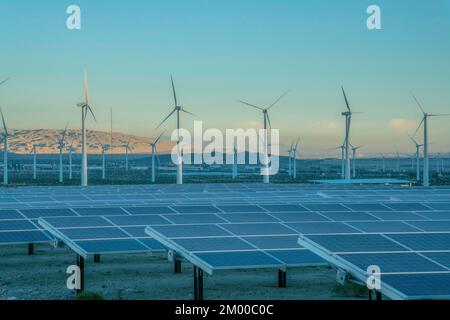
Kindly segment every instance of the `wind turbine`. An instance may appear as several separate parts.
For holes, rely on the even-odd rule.
[[[156,172],[155,167],[156,163],[155,162],[157,154],[157,144],[165,132],[164,130],[157,138],[154,142],[150,144],[152,149],[152,172],[151,179],[152,183],[155,183],[156,179]]]
[[[288,158],[289,162],[288,167],[288,174],[290,178],[292,175],[292,166],[291,159],[294,146],[294,143],[292,143],[288,151]]]
[[[345,118],[345,138],[344,142],[345,150],[345,156],[344,177],[345,179],[349,180],[351,179],[350,170],[351,168],[350,163],[349,150],[350,140],[349,142],[350,134],[351,122],[351,118],[354,113],[351,110],[347,96],[345,92],[344,87],[342,87],[342,91],[345,101],[347,109],[347,111],[343,112],[342,111],[342,116],[346,117]]]
[[[37,178],[37,158],[36,145],[34,142],[31,153],[33,154],[33,180],[36,180]]]
[[[269,107],[265,108],[251,104],[241,100],[238,100],[238,102],[257,109],[261,111],[262,111],[263,115],[264,131],[264,139],[263,143],[264,147],[264,170],[263,181],[264,183],[268,183],[270,182],[269,169],[269,165],[267,156],[268,150],[268,145],[267,126],[268,124],[271,129],[271,124],[269,116],[268,111],[276,105],[288,92],[286,92],[282,95],[272,103]]]
[[[77,149],[74,147],[73,146],[74,141],[72,140],[71,144],[70,145],[67,149],[67,150],[69,153],[69,179],[72,180],[73,176],[73,171],[72,158],[74,151],[75,153]]]
[[[297,152],[300,140],[300,138],[299,137],[293,149],[292,155],[293,163],[293,178],[296,179],[297,177]]]
[[[6,123],[2,109],[0,106],[0,111],[2,119],[3,127],[4,130],[2,139],[0,143],[3,142],[4,146],[4,151],[3,149],[4,155],[3,163],[4,169],[3,185],[7,185],[9,181],[8,176],[8,139],[10,135],[7,128]],[[3,83],[7,80],[5,80],[1,83]]]
[[[352,152],[353,168],[353,178],[356,178],[356,154],[357,150],[358,150],[363,147],[362,145],[357,147],[355,147],[352,145],[351,144]]]
[[[133,147],[131,145],[130,147],[130,142],[128,139],[128,142],[124,145],[123,146],[125,149],[125,169],[127,173],[129,169],[129,159],[128,161],[129,152],[131,152]]]
[[[81,186],[86,187],[88,184],[88,173],[87,152],[87,145],[86,127],[85,122],[89,111],[92,116],[95,122],[96,119],[94,114],[89,103],[88,77],[85,69],[84,76],[84,91],[85,101],[77,104],[78,107],[81,107],[82,115],[82,150],[81,173]]]
[[[345,141],[342,145],[332,149],[333,150],[341,149],[341,178],[344,179],[345,179]]]
[[[428,143],[429,145],[428,138],[428,117],[446,116],[450,116],[450,114],[430,114],[425,112],[423,107],[413,93],[412,95],[415,101],[423,114],[423,117],[416,131],[415,135],[423,124],[423,131],[424,135],[423,142],[423,186],[427,187],[430,186],[429,177],[429,168]]]
[[[67,132],[68,124],[69,123],[67,123],[65,128],[61,134],[60,137],[58,141],[59,157],[59,183],[63,183],[63,150],[65,147],[65,137]]]
[[[177,131],[177,184],[183,184],[182,163],[182,157],[180,148],[179,144],[180,140],[180,136],[179,132],[181,123],[180,113],[184,113],[192,115],[196,117],[192,112],[187,111],[185,107],[178,105],[176,93],[172,75],[171,80],[172,89],[173,93],[174,103],[175,104],[173,110],[169,114],[157,127],[158,128],[170,118],[176,112]]]
[[[237,164],[238,158],[238,153],[237,148],[235,144],[233,144],[233,159],[232,174],[232,178],[234,181],[237,177],[238,173],[238,162]]]
[[[102,148],[102,179],[105,180],[106,178],[106,152],[110,149],[110,145],[106,144],[104,144],[100,143]]]
[[[424,144],[419,144],[412,136],[408,135],[408,136],[413,143],[415,144],[416,148],[416,155],[415,153],[416,159],[416,181],[419,181],[420,179],[420,149],[423,145]]]

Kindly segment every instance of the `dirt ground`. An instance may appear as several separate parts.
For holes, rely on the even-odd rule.
[[[172,265],[163,254],[143,255],[122,255],[102,256],[101,263],[95,265],[93,261],[86,261],[86,291],[99,293],[104,299],[132,299],[136,300],[147,299],[192,299],[193,285],[193,268],[189,263],[183,262],[181,274],[174,274]],[[289,268],[287,276],[287,288],[277,288],[277,270],[222,271],[210,276],[206,275],[204,282],[204,293],[205,299],[307,299],[352,299],[365,298],[357,289],[349,289],[336,284],[335,271],[328,267]],[[69,248],[53,248],[48,245],[35,245],[35,255],[27,256],[27,246],[12,246],[0,247],[0,299],[75,299],[76,295],[66,288],[66,268],[75,263],[76,256]]]

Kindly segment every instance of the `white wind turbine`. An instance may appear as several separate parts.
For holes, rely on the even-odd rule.
[[[344,142],[345,152],[345,158],[344,175],[344,179],[350,180],[351,179],[350,168],[351,170],[349,152],[350,138],[351,118],[354,113],[355,115],[355,113],[351,111],[350,105],[345,92],[344,88],[342,86],[342,90],[346,105],[348,111],[342,112],[342,116],[346,117],[345,118],[345,138]]]
[[[89,103],[89,99],[88,80],[87,72],[85,70],[84,75],[84,91],[85,101],[77,104],[78,107],[81,107],[82,115],[82,149],[81,172],[81,186],[86,187],[88,184],[88,173],[87,152],[87,143],[86,126],[85,122],[89,111],[95,121],[97,121]]]
[[[423,145],[424,144],[419,144],[412,136],[408,135],[408,136],[413,143],[414,143],[416,147],[416,151],[415,155],[416,159],[416,181],[420,181],[420,149]]]
[[[156,163],[155,159],[157,156],[157,144],[165,132],[164,130],[157,138],[153,143],[150,143],[152,150],[152,161],[151,182],[154,183],[155,183],[156,179],[156,167],[155,169]]]
[[[101,143],[102,151],[102,179],[105,180],[106,178],[106,152],[110,149],[110,145]]]
[[[264,151],[263,153],[265,158],[264,161],[264,167],[263,182],[265,183],[269,183],[270,181],[269,171],[268,150],[268,137],[267,133],[268,125],[271,129],[271,124],[269,116],[268,111],[276,105],[288,92],[285,92],[284,94],[280,96],[277,100],[269,106],[270,107],[265,108],[251,104],[241,100],[238,100],[238,102],[257,109],[261,111],[262,111],[263,115],[264,131],[264,139],[263,143]]]
[[[36,143],[34,143],[32,149],[31,153],[33,154],[33,180],[36,180],[37,178],[37,156]]]
[[[73,146],[74,143],[73,139],[67,150],[69,153],[69,179],[72,180],[73,176],[73,171],[72,158],[74,151],[75,153],[77,149]]]
[[[428,137],[428,117],[445,116],[450,116],[450,114],[430,114],[425,112],[423,107],[413,93],[412,95],[415,101],[423,114],[423,117],[414,135],[418,132],[423,124],[423,131],[424,135],[423,140],[423,186],[427,187],[430,186],[429,177],[429,159],[428,150],[429,146]]]
[[[293,143],[292,143],[288,151],[288,174],[290,178],[292,175],[292,166],[291,159],[293,148]]]
[[[177,184],[183,184],[182,163],[182,157],[179,143],[180,141],[180,136],[179,132],[181,124],[181,118],[180,116],[181,112],[192,115],[196,117],[194,114],[186,110],[185,107],[178,105],[176,93],[172,75],[171,77],[171,82],[173,94],[174,101],[175,105],[173,109],[169,114],[157,127],[157,129],[170,118],[176,112],[177,131]]]
[[[293,178],[296,179],[297,177],[297,150],[299,146],[300,139],[299,137],[294,147],[292,152],[293,166]]]
[[[353,178],[356,178],[356,162],[357,158],[356,156],[356,152],[363,147],[362,145],[357,147],[355,147],[352,145],[351,144],[352,152],[353,169]]]
[[[341,149],[341,178],[344,179],[345,179],[345,141],[342,145],[332,149],[333,150]]]
[[[125,171],[128,172],[129,170],[129,152],[131,152],[133,148],[133,146],[130,146],[130,142],[128,139],[128,142],[124,145],[123,146],[125,149]]]
[[[3,151],[4,152],[3,163],[4,168],[3,169],[4,171],[3,184],[6,185],[9,183],[8,170],[8,139],[10,135],[7,128],[6,123],[2,109],[0,106],[0,111],[2,119],[3,127],[4,130],[2,139],[0,143],[3,142],[4,146]],[[4,82],[7,80],[3,81]]]
[[[61,134],[58,141],[59,157],[59,183],[63,183],[63,151],[65,147],[65,139],[67,131],[68,126],[68,122],[65,128]]]

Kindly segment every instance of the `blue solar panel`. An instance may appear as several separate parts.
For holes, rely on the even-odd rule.
[[[37,229],[35,225],[34,225],[30,222],[26,220],[0,220],[0,231],[12,231],[16,230],[20,231]]]
[[[135,216],[108,216],[106,219],[117,225],[122,226],[135,226],[160,225],[164,225],[171,224],[167,220],[157,215],[137,215]]]
[[[165,251],[166,249],[161,243],[156,240],[152,238],[146,238],[144,239],[139,239],[141,243],[145,244],[145,245],[153,251]]]
[[[415,232],[419,231],[419,230],[402,222],[396,221],[376,221],[374,222],[349,222],[348,224],[357,229],[362,231],[366,233],[374,233],[407,232]]]
[[[296,232],[278,223],[268,223],[246,224],[225,224],[221,226],[228,230],[232,233],[238,235],[279,235],[296,234]]]
[[[325,203],[307,204],[305,202],[304,206],[310,210],[313,211],[350,211],[350,209],[343,206],[344,205],[338,204],[323,204]]]
[[[13,244],[30,243],[49,242],[50,238],[45,232],[36,230],[35,231],[30,230],[26,231],[8,231],[0,232],[0,244]]]
[[[389,251],[396,252],[407,251],[407,249],[380,235],[374,234],[357,234],[353,235],[311,235],[307,236],[308,239],[332,252],[350,253],[353,252],[378,252],[382,251],[389,252]]]
[[[76,208],[74,209],[78,214],[82,216],[99,215],[126,215],[126,214],[121,208],[113,207],[106,207],[102,208]]]
[[[221,211],[217,208],[213,206],[206,206],[202,205],[204,206],[174,206],[171,208],[180,213],[220,213]]]
[[[129,236],[118,228],[116,227],[102,227],[98,228],[86,228],[64,229],[58,230],[68,238],[73,240],[92,239],[110,239],[129,238]]]
[[[325,260],[324,260],[315,254],[308,250],[302,249],[295,250],[271,250],[265,251],[270,255],[281,261],[285,264],[291,266],[300,266],[304,265],[306,266],[326,264]]]
[[[149,237],[145,232],[145,227],[141,226],[133,226],[131,227],[127,226],[129,227],[122,227],[123,230],[128,233],[133,237],[139,238],[148,237]]]
[[[308,211],[305,207],[298,205],[290,205],[278,204],[272,205],[268,204],[266,205],[261,205],[262,208],[270,212],[299,212]]]
[[[0,220],[15,219],[23,219],[23,217],[18,211],[14,210],[0,210]]]
[[[94,240],[76,241],[75,244],[88,254],[96,254],[114,252],[131,252],[136,251],[140,252],[149,251],[149,249],[140,242],[136,240],[132,239],[119,239],[117,240]]]
[[[358,203],[356,204],[346,204],[346,206],[355,211],[391,211],[393,210],[381,204],[373,203]]]
[[[54,217],[52,218],[45,218],[39,221],[48,222],[52,227],[57,228],[67,228],[88,227],[93,227],[112,226],[112,222],[109,222],[102,217]]]
[[[338,234],[345,233],[343,234],[355,233],[359,233],[361,232],[343,223],[339,222],[310,222],[306,223],[288,223],[287,225],[302,234]]]
[[[257,206],[251,205],[220,205],[216,207],[220,208],[219,209],[226,213],[237,213],[256,212],[263,212],[265,211],[261,208]]]
[[[242,252],[223,252],[201,253],[196,254],[196,256],[211,266],[218,269],[223,268],[248,268],[271,267],[281,267],[282,263],[279,261],[262,252],[258,251],[244,251]]]
[[[450,212],[421,212],[420,215],[427,218],[427,219],[434,220],[438,220],[442,221],[446,220],[450,220]]]
[[[152,206],[150,207],[124,207],[125,210],[131,214],[135,215],[144,214],[142,215],[153,214],[167,214],[176,213],[175,211],[170,208],[166,206]]]
[[[423,253],[423,255],[444,266],[450,269],[450,252],[431,252],[427,253]]]
[[[164,215],[165,218],[175,224],[207,224],[222,223],[227,222],[218,216],[214,214],[172,214],[170,215]]]
[[[321,215],[316,213],[306,212],[283,212],[281,213],[270,213],[272,216],[284,222],[299,222],[314,221],[318,222],[323,221],[328,221],[330,220]]]
[[[226,238],[189,238],[179,239],[173,240],[173,243],[184,248],[189,251],[193,252],[198,251],[228,251],[245,250],[254,249],[251,245],[235,237],[230,237]]]
[[[342,258],[363,270],[367,270],[368,266],[376,265],[380,268],[380,272],[382,273],[417,272],[428,272],[445,271],[444,268],[415,253],[407,252],[405,253],[380,253],[358,254],[348,254],[338,255]]]
[[[260,249],[266,250],[267,249],[292,249],[292,248],[296,249],[302,247],[298,243],[298,236],[296,235],[294,236],[263,236],[243,237],[244,240],[251,243],[251,244]]]
[[[431,209],[419,203],[382,203],[386,206],[396,211],[429,211],[433,209]]]
[[[394,288],[404,294],[407,298],[414,299],[427,299],[428,297],[439,298],[449,298],[450,278],[450,273],[443,273],[441,274],[405,274],[383,275],[382,278],[382,282]]]
[[[430,207],[435,210],[441,210],[445,211],[446,210],[450,210],[450,203],[446,203],[438,202],[434,203],[430,202],[431,203],[426,203],[426,206]]]
[[[221,214],[220,217],[224,219],[228,222],[234,223],[238,223],[261,222],[278,222],[280,221],[271,216],[267,214],[263,213],[231,213],[229,214]]]
[[[155,226],[151,227],[159,233],[169,238],[180,237],[178,238],[189,237],[213,237],[230,236],[230,233],[217,226],[213,225],[179,225],[175,226]]]
[[[21,209],[20,212],[25,216],[30,219],[34,219],[42,217],[49,217],[70,216],[75,216],[77,215],[73,211],[68,208],[58,208],[56,209]]]
[[[388,221],[405,221],[424,220],[426,219],[416,214],[407,212],[371,212],[371,214],[381,220]]]
[[[396,241],[413,250],[418,251],[450,250],[450,233],[416,233],[412,234],[389,234],[388,237]]]
[[[331,220],[336,221],[375,221],[380,220],[375,217],[371,215],[365,213],[359,212],[323,212],[322,214]]]
[[[409,221],[411,222],[407,222],[412,225],[421,230],[428,232],[450,232],[450,221]]]

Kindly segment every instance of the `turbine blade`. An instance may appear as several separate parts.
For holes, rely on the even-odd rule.
[[[266,111],[265,116],[268,122],[270,130],[271,129],[272,129],[271,121],[270,120],[269,115]]]
[[[290,92],[288,91],[287,91],[282,95],[271,105],[266,109],[269,110],[274,106],[285,96]]]
[[[87,107],[95,122],[97,122],[96,118],[90,106],[88,104]]]
[[[10,78],[6,78],[6,79],[0,82],[0,86],[1,85],[8,81]]]
[[[183,108],[180,110],[185,113],[193,116],[197,118],[200,118],[198,116],[190,112]]]
[[[162,136],[166,131],[165,129],[158,137],[154,142],[155,143],[152,143],[156,145]]]
[[[347,96],[345,92],[344,88],[342,85],[342,90],[346,105],[346,106],[348,110],[349,111],[351,112],[350,106],[348,101]]]
[[[428,116],[432,117],[443,116],[450,116],[450,114],[429,114]]]
[[[413,98],[419,107],[423,114],[426,114],[424,110],[424,109],[421,104],[413,93],[411,91],[411,94]]]
[[[156,128],[157,129],[165,122],[166,122],[169,117],[170,119],[170,117],[176,110],[177,109],[173,109],[167,117],[165,118],[164,119]]]
[[[418,146],[418,142],[410,135],[408,134],[409,139],[417,146]]]
[[[425,119],[424,117],[415,131],[413,136],[415,136],[421,127],[425,120]]]
[[[173,79],[172,74],[171,77],[171,82],[173,93],[174,98],[175,106],[178,106],[176,93]]]
[[[262,108],[257,106],[246,102],[241,100],[238,100],[238,102],[239,102],[246,105],[260,110],[265,110]]]
[[[1,107],[0,106],[0,111],[2,119],[2,120],[4,131],[5,136],[8,136],[9,135],[8,132],[7,128],[6,123],[3,112]]]
[[[87,106],[89,103],[89,97],[88,80],[88,76],[86,68],[84,71],[84,88],[85,102]]]

